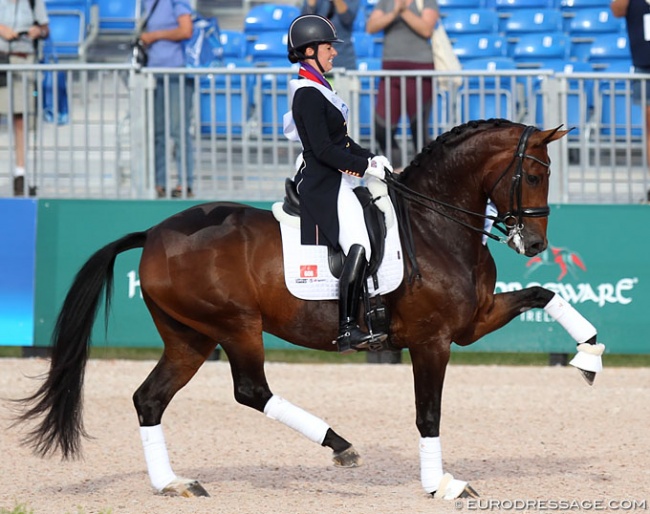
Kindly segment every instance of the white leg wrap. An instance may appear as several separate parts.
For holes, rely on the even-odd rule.
[[[547,313],[563,327],[567,330],[567,331],[578,344],[586,342],[597,334],[596,328],[567,302],[556,293],[544,308]]]
[[[439,437],[420,437],[419,447],[421,471],[421,482],[422,486],[427,493],[431,493],[437,491],[443,477],[441,444]]]
[[[296,406],[279,396],[273,395],[264,408],[264,414],[270,418],[278,421],[299,432],[310,440],[321,445],[330,426],[321,419]]]
[[[157,491],[161,491],[177,477],[172,470],[170,464],[164,437],[161,425],[147,427],[140,427],[140,432],[146,460],[149,475],[152,485]]]

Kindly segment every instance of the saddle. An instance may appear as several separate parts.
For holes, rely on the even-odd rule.
[[[370,191],[366,187],[360,186],[353,190],[362,206],[364,215],[364,219],[368,233],[372,251],[371,258],[368,267],[367,275],[375,277],[384,256],[385,248],[385,240],[387,231],[384,214],[377,206]],[[292,216],[300,217],[300,199],[295,182],[288,177],[285,181],[285,195],[282,208],[285,213]],[[336,250],[328,245],[328,258],[330,270],[334,277],[340,278],[345,256],[341,250]]]
[[[364,218],[370,241],[372,253],[366,274],[373,279],[375,288],[377,288],[377,273],[384,257],[387,228],[384,214],[381,209],[377,206],[372,194],[367,187],[359,186],[353,190],[363,208]],[[371,298],[364,281],[363,296],[366,324],[370,330],[388,333],[390,324],[389,313],[380,295]],[[285,181],[285,194],[282,209],[287,215],[300,217],[300,198],[295,183],[292,179],[288,178]],[[336,250],[328,245],[328,262],[330,271],[335,278],[340,278],[345,258],[343,250]],[[370,346],[369,351],[378,351],[394,349],[389,338],[384,341]]]

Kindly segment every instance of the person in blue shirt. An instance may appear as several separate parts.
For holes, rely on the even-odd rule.
[[[158,197],[166,197],[167,159],[167,142],[165,136],[165,117],[169,115],[169,132],[176,146],[175,151],[178,173],[177,185],[171,193],[171,197],[193,196],[194,163],[193,158],[193,148],[190,130],[192,121],[194,86],[194,80],[181,75],[170,74],[169,79],[168,97],[165,96],[165,83],[163,75],[157,75],[154,96],[155,173],[155,184]],[[151,13],[144,32],[140,36],[141,41],[148,47],[148,67],[185,67],[184,41],[190,38],[193,32],[192,9],[187,0],[144,0],[144,8],[145,16]],[[183,191],[184,176],[187,189]],[[185,116],[181,120],[181,112]]]
[[[645,0],[613,0],[610,5],[611,13],[616,17],[625,17],[626,21],[630,50],[635,73],[650,74],[650,4]],[[645,100],[641,98],[641,87],[642,81],[636,79],[633,83],[633,98],[635,102],[645,105],[645,117],[647,141],[646,140],[648,164],[650,170],[650,81],[645,81]],[[646,196],[646,201],[650,203],[650,189]]]
[[[315,14],[329,19],[332,23],[341,42],[334,43],[334,47],[337,51],[336,67],[342,67],[346,69],[357,70],[357,59],[352,37],[354,22],[359,9],[359,0],[305,0],[302,9],[302,14]]]

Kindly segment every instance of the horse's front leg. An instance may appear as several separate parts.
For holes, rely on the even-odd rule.
[[[603,344],[597,342],[597,332],[594,326],[558,294],[541,287],[531,287],[522,290],[505,293],[494,294],[492,302],[486,302],[484,308],[480,311],[472,334],[468,339],[456,342],[461,345],[470,344],[487,334],[501,328],[517,316],[526,311],[535,308],[541,308],[567,331],[577,343],[577,353],[570,363],[581,371],[588,383],[592,386],[596,373],[602,371],[602,355],[605,348]]]
[[[437,498],[452,499],[456,498],[479,497],[475,490],[466,482],[454,479],[452,475],[443,473],[440,437],[441,403],[444,377],[450,354],[450,343],[441,343],[439,344],[415,345],[409,349],[413,365],[416,406],[416,425],[420,434],[419,452],[420,456],[421,484],[425,491]]]

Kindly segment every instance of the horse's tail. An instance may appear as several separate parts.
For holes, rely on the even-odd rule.
[[[57,320],[52,339],[52,354],[49,372],[41,386],[32,396],[19,400],[26,408],[20,414],[16,422],[27,421],[42,417],[40,423],[27,434],[23,441],[27,445],[32,446],[37,454],[44,456],[60,451],[64,459],[75,458],[80,454],[81,436],[88,437],[84,429],[82,415],[82,393],[85,369],[89,354],[91,332],[98,310],[102,292],[105,289],[107,313],[110,307],[114,263],[117,255],[125,251],[144,247],[148,232],[136,232],[125,236],[105,246],[90,257],[77,274],[67,294]]]

